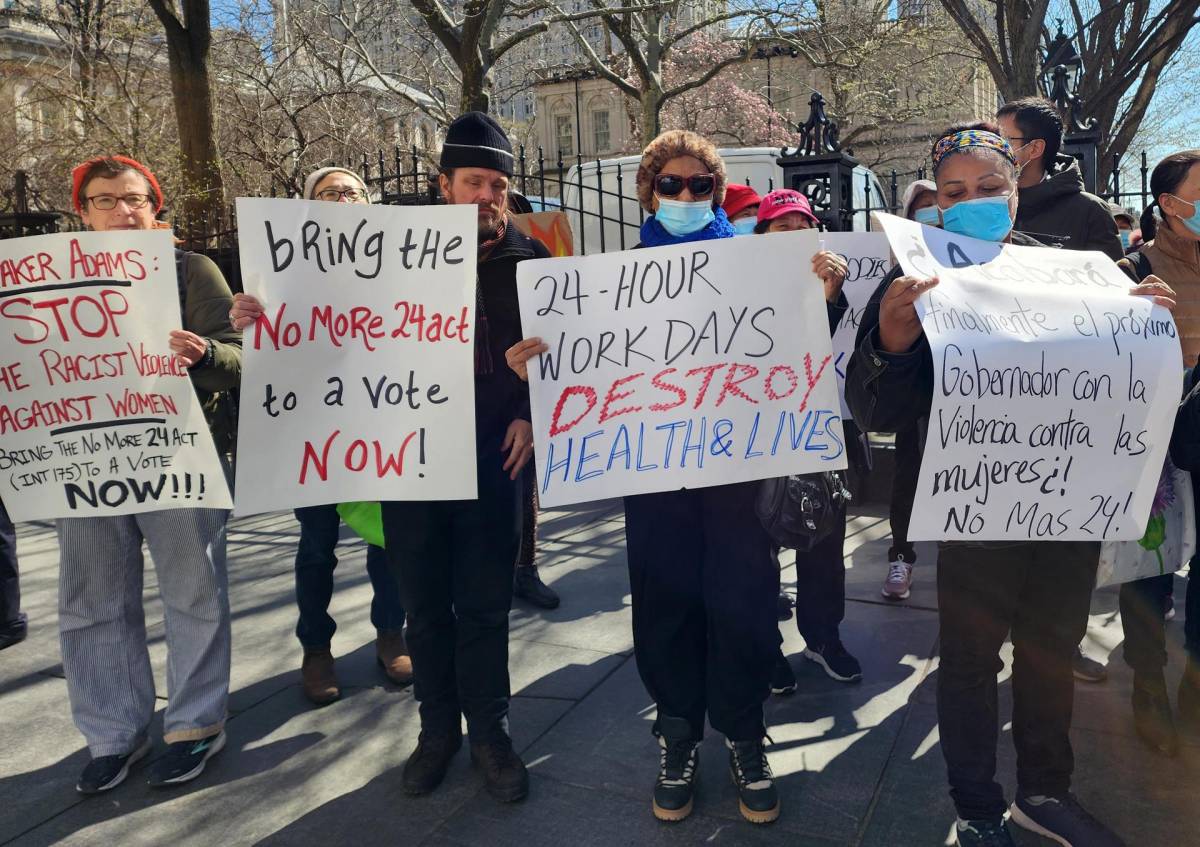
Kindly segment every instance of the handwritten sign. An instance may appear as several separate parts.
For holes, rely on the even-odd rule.
[[[58,234],[0,241],[0,497],[15,520],[128,514],[189,506],[229,508],[231,503],[225,477],[187,369],[169,350],[168,330],[182,326],[172,236],[163,230],[128,232]]]
[[[845,369],[853,352],[861,317],[873,293],[893,267],[887,236],[881,232],[830,232],[819,235],[824,248],[841,256],[847,261],[848,270],[843,289],[849,307],[842,317],[833,338],[834,364],[842,406],[843,416],[849,418],[850,413],[845,401]]]
[[[928,434],[909,535],[913,539],[974,540],[1130,540],[1142,538],[1169,441],[1179,390],[1181,354],[1175,324],[1168,312],[1147,299],[1128,296],[1130,281],[1104,254],[980,242],[882,214],[879,219],[906,274],[939,277],[939,285],[920,297],[917,307],[933,356],[934,386]]]
[[[580,257],[529,261],[518,264],[518,288],[525,335],[542,337],[551,350],[530,363],[530,387],[541,503],[554,506],[623,495],[721,484],[845,467],[843,433],[823,290],[809,263],[818,246],[815,231],[718,240]]]
[[[264,304],[265,314],[245,332],[238,457],[237,514],[346,501],[468,499],[477,497],[474,458],[474,358],[477,217],[472,206],[419,207],[370,206],[308,201],[241,198],[237,202],[244,287]]]

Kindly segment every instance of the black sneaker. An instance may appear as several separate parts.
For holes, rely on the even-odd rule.
[[[683,718],[659,717],[660,769],[654,789],[652,807],[654,816],[661,821],[676,822],[684,819],[692,813],[694,788],[698,764],[698,743],[692,738],[690,724]]]
[[[151,748],[150,740],[146,740],[132,752],[124,755],[113,755],[93,758],[84,769],[76,785],[76,790],[83,795],[96,794],[113,789],[125,780],[132,765],[147,755]]]
[[[848,652],[840,641],[836,639],[820,647],[812,648],[806,647],[802,654],[807,658],[819,664],[830,678],[842,682],[859,682],[862,678],[861,664]]]
[[[165,756],[152,764],[147,780],[148,785],[156,788],[167,787],[188,782],[199,776],[203,771],[208,760],[222,750],[226,742],[226,734],[223,730],[215,734],[199,740],[186,741],[170,744]]]
[[[994,820],[958,820],[955,827],[956,843],[959,847],[1015,847],[1014,841],[1002,817]]]
[[[761,739],[741,742],[732,742],[727,739],[726,744],[730,751],[730,766],[731,776],[739,794],[739,809],[745,820],[756,824],[771,823],[780,816],[780,804],[778,794]]]
[[[1172,714],[1165,681],[1161,672],[1156,675],[1135,674],[1132,697],[1132,707],[1135,728],[1139,737],[1151,749],[1169,756],[1174,756],[1178,750],[1178,737]]]
[[[27,623],[27,617],[25,613],[21,612],[16,620],[7,623],[0,627],[0,650],[10,647],[21,642],[26,639],[28,630]]]
[[[797,687],[796,678],[788,659],[781,650],[777,654],[771,676],[771,689],[772,693],[785,696],[794,693]]]
[[[529,792],[529,779],[527,770],[523,762],[513,749],[511,739],[506,736],[493,741],[470,745],[471,764],[483,772],[486,790],[497,801],[507,803],[517,802],[526,798]]]
[[[560,597],[540,579],[536,565],[520,565],[515,568],[513,595],[544,609],[556,609],[560,603]]]
[[[793,614],[793,602],[790,596],[784,591],[780,591],[777,601],[777,617],[780,622],[786,621],[791,619]]]
[[[1106,666],[1102,663],[1090,658],[1083,654],[1081,647],[1077,646],[1072,659],[1072,670],[1075,678],[1084,681],[1097,683],[1105,681],[1107,677]]]
[[[1124,847],[1123,841],[1080,806],[1074,795],[1069,792],[1059,797],[1037,796],[1018,797],[1010,808],[1011,820],[1023,828],[1052,840],[1066,847]]]
[[[460,727],[455,727],[451,730],[441,732],[422,729],[420,733],[417,746],[403,767],[402,780],[402,788],[405,793],[413,796],[427,794],[434,790],[443,780],[450,762],[462,746],[462,736]]]

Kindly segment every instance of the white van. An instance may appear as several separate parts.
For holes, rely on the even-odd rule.
[[[575,249],[579,255],[630,249],[640,241],[639,230],[644,217],[636,196],[636,175],[641,156],[628,156],[573,165],[563,180],[562,193],[562,210],[567,214],[573,232]],[[783,185],[783,169],[778,165],[779,149],[767,147],[751,148],[726,148],[718,150],[726,165],[729,182],[748,184],[761,194]],[[872,171],[862,165],[855,167],[853,179],[854,208],[853,229],[864,232],[868,227],[868,210],[881,210],[888,206],[882,186]]]

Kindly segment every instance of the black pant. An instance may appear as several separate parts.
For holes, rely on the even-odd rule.
[[[889,561],[895,561],[902,555],[905,562],[912,563],[916,561],[916,552],[908,537],[908,532],[913,504],[915,499],[921,462],[921,432],[919,427],[914,426],[895,433],[894,469],[889,518],[893,541],[888,554]]]
[[[316,650],[329,649],[337,624],[327,611],[334,589],[334,573],[337,563],[336,548],[339,538],[341,521],[336,504],[297,508],[294,513],[301,527],[295,562],[296,597],[299,613],[296,634],[303,647]],[[403,632],[405,615],[396,578],[388,564],[385,550],[368,544],[366,567],[374,591],[370,612],[371,623],[379,634]]]
[[[518,487],[503,470],[499,438],[484,443],[478,451],[478,500],[384,502],[382,506],[386,551],[398,578],[407,618],[407,641],[413,662],[415,695],[418,700],[422,727],[437,732],[452,730],[465,714],[472,743],[480,743],[506,736],[510,688],[508,669],[508,615],[511,607],[513,572],[519,539]]]
[[[994,778],[999,727],[997,675],[1004,666],[998,654],[1010,629],[1014,646],[1013,679],[1013,740],[1018,754],[1018,793],[1060,795],[1069,789],[1074,760],[1068,734],[1072,718],[1073,698],[1072,656],[1085,632],[1100,546],[1091,542],[1028,542],[986,547],[960,544],[940,544],[938,570],[938,599],[941,643],[937,687],[939,731],[953,800],[962,819],[998,818],[1006,811],[1003,790]]]
[[[1120,609],[1125,638],[1123,652],[1126,663],[1138,674],[1159,675],[1167,663],[1164,617],[1164,608],[1167,595],[1171,593],[1174,573],[1125,583],[1120,588]],[[1191,574],[1200,566],[1200,556],[1192,560],[1185,605],[1185,649],[1190,661],[1200,662],[1200,588],[1196,587],[1197,581]]]
[[[754,511],[755,482],[625,497],[627,552],[630,574],[635,652],[638,669],[646,689],[657,704],[659,715],[687,719],[696,740],[702,737],[706,713],[714,729],[736,742],[764,737],[763,703],[769,694],[770,674],[779,643],[776,612],[779,583],[778,564],[771,556],[771,544]]]
[[[521,535],[517,566],[531,566],[535,564],[538,517],[538,498],[534,463],[530,462],[519,477],[521,502]]]
[[[15,528],[2,502],[0,502],[0,630],[9,625],[18,625],[22,619],[20,612],[20,593]]]
[[[810,649],[819,649],[829,642],[839,640],[839,626],[844,617],[845,603],[845,580],[844,545],[846,526],[846,513],[844,507],[840,512],[838,522],[832,531],[808,552],[796,552],[796,589],[795,618],[798,631]]]

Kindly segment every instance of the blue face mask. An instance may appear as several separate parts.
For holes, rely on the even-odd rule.
[[[732,222],[732,226],[736,235],[748,235],[753,234],[757,221],[757,217],[745,217]]]
[[[930,226],[938,226],[940,221],[938,208],[934,205],[921,208],[916,210],[913,214],[913,220],[918,223]]]
[[[1200,236],[1200,202],[1190,202],[1194,212],[1188,217],[1176,215],[1183,224],[1194,234]],[[1170,196],[1182,203],[1189,203],[1172,194]]]
[[[1123,248],[1128,249],[1131,244],[1131,231],[1122,229],[1118,231],[1119,238]]]
[[[671,200],[659,197],[659,207],[654,216],[667,232],[677,237],[693,234],[715,220],[715,214],[710,201],[697,201],[691,202]]]
[[[1012,229],[1012,220],[1010,216],[1008,203],[1009,195],[985,197],[959,202],[949,208],[941,211],[943,228],[949,232],[985,241],[998,242],[1002,241]]]

